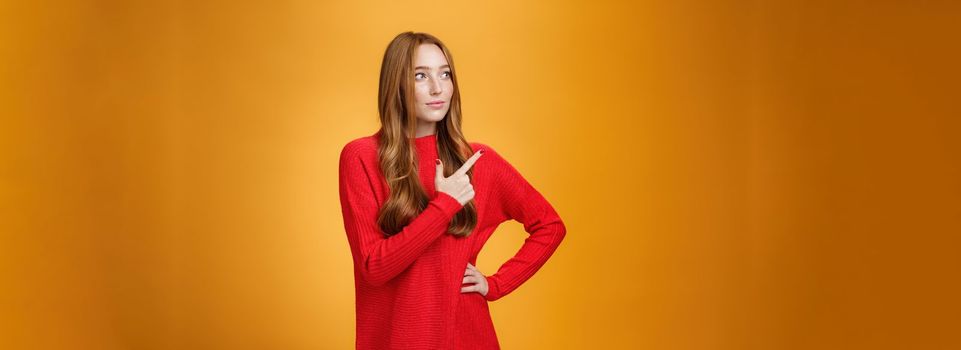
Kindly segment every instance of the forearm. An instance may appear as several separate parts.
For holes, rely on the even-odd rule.
[[[399,232],[387,238],[379,239],[370,242],[362,253],[362,259],[358,261],[362,277],[369,283],[375,285],[381,285],[389,281],[401,273],[414,261],[438,238],[446,232],[452,217],[462,207],[455,199],[446,194],[440,193],[429,203],[426,209]]]
[[[566,227],[558,217],[556,220],[539,228],[528,237],[515,255],[501,266],[496,273],[486,278],[490,289],[485,297],[490,301],[496,300],[510,293],[532,277],[547,261],[554,253],[566,234]]]

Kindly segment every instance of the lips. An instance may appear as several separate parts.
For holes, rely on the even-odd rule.
[[[438,111],[446,109],[445,105],[445,101],[433,101],[425,104],[431,109],[434,110],[438,110]]]

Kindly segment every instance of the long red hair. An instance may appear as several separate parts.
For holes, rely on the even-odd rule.
[[[417,123],[413,75],[414,56],[420,44],[435,44],[442,50],[450,67],[453,90],[449,109],[443,120],[437,122],[436,129],[437,154],[444,164],[444,175],[448,176],[461,166],[474,152],[461,131],[461,104],[454,63],[449,50],[438,38],[426,33],[405,32],[396,36],[387,47],[383,58],[380,75],[378,102],[381,125],[378,149],[379,164],[390,190],[389,197],[378,213],[377,223],[388,236],[397,234],[426,208],[430,199],[419,179],[414,139]],[[448,228],[449,233],[459,237],[467,237],[477,224],[476,208],[472,199],[452,219]],[[473,179],[473,168],[466,173]]]

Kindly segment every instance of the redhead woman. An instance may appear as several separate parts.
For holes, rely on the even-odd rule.
[[[461,130],[462,117],[457,77],[450,51],[437,37],[424,33],[404,32],[395,37],[386,48],[380,72],[379,101],[380,128],[375,134],[351,140],[343,147],[339,162],[339,188],[346,235],[353,258],[356,306],[356,349],[500,349],[487,304],[510,294],[540,270],[567,234],[564,224],[552,205],[510,164],[487,144],[468,142]],[[475,266],[478,254],[498,225],[510,219],[521,223],[529,235],[515,255],[489,276]]]

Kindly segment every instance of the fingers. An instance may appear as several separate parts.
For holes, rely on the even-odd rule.
[[[468,263],[467,268],[464,275],[464,283],[477,283],[482,275],[472,264]]]
[[[443,174],[444,168],[442,161],[439,159],[435,159],[435,165],[436,163],[435,172],[435,179],[440,179],[444,178]]]
[[[461,291],[463,293],[471,292],[486,293],[486,280],[482,273],[472,264],[468,263],[465,271],[465,275],[463,279],[462,284],[471,284],[468,286],[462,286]]]
[[[475,152],[455,173],[451,176],[458,175],[465,175],[468,170],[474,165],[479,157],[484,153],[482,149]]]
[[[462,285],[461,290],[462,293],[471,292],[477,292],[483,295],[486,295],[487,291],[487,287],[486,283],[474,283],[476,284],[465,285],[467,286]]]

